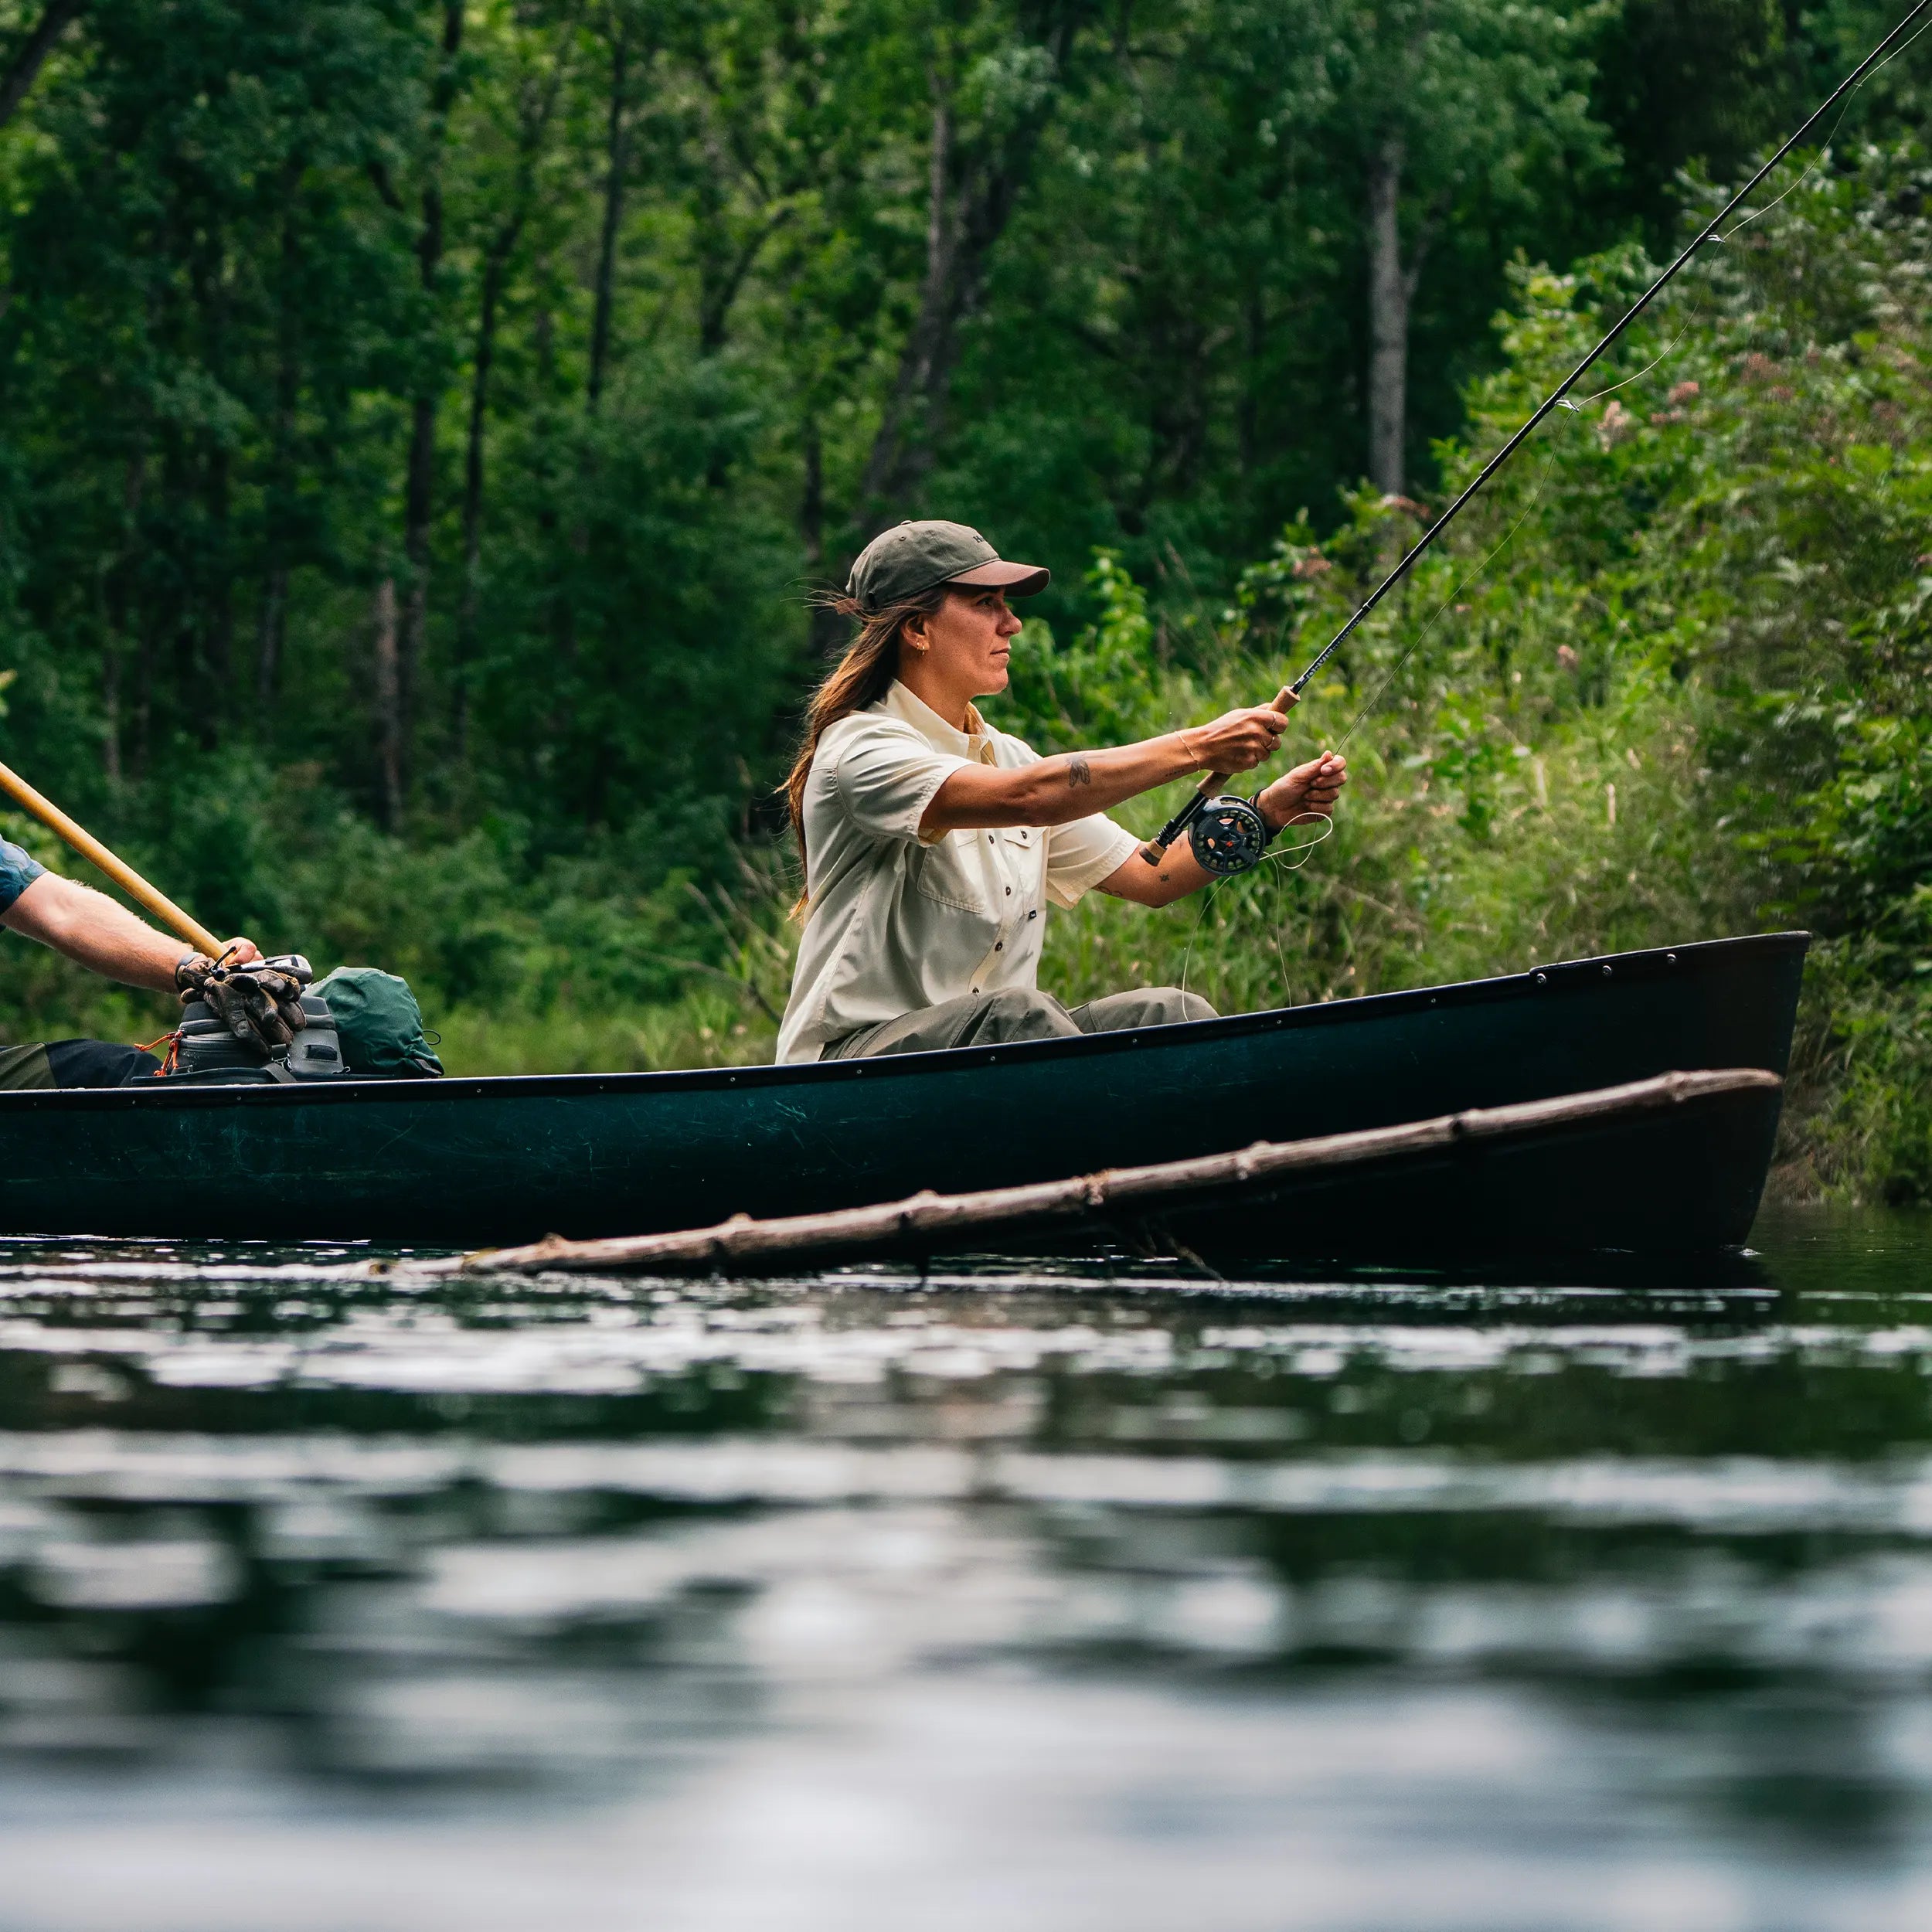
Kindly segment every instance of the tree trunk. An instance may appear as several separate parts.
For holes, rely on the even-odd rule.
[[[991,257],[1029,175],[1032,161],[1054,106],[1075,32],[1086,9],[1085,0],[1060,0],[1044,8],[1036,46],[1046,54],[1052,80],[1013,124],[1000,134],[961,144],[946,83],[936,75],[929,163],[927,268],[917,312],[861,481],[861,515],[874,532],[907,509],[932,464],[944,428],[961,327],[977,309]]]
[[[607,125],[607,168],[594,296],[594,308],[587,400],[589,412],[594,415],[599,409],[607,369],[614,287],[615,258],[624,191],[628,139],[627,135],[628,46],[621,30],[613,43],[611,87]]]
[[[67,26],[83,10],[86,0],[49,0],[38,24],[22,45],[4,78],[0,78],[0,128],[4,128],[31,88],[50,51]]]
[[[535,346],[537,375],[540,391],[546,399],[556,395],[557,377],[554,315],[549,300],[548,284],[550,265],[547,258],[539,257],[534,277],[538,289],[537,304],[532,322],[532,335]]]
[[[395,784],[385,786],[392,829],[400,821],[401,801],[406,793],[412,760],[415,702],[427,614],[434,491],[436,389],[440,386],[425,381],[411,402],[411,434],[406,481],[404,549],[410,577],[396,644],[396,675]],[[417,249],[420,285],[432,298],[437,289],[445,240],[440,172],[450,111],[455,97],[465,12],[461,0],[445,0],[440,66],[433,93],[431,137],[420,200],[421,222]]]
[[[1376,487],[1387,495],[1401,495],[1405,482],[1406,389],[1410,309],[1414,283],[1401,262],[1400,202],[1406,146],[1399,134],[1386,137],[1371,159],[1369,178],[1370,362],[1369,374],[1369,475]]]
[[[822,566],[824,558],[824,532],[825,505],[822,446],[817,414],[808,412],[802,427],[803,483],[798,525],[808,564],[815,571]]]
[[[801,428],[803,472],[798,522],[808,569],[813,577],[822,580],[827,563],[825,530],[826,510],[821,432],[816,410],[807,410]],[[815,597],[808,603],[808,645],[812,662],[831,655],[838,643],[843,625],[835,611]]]
[[[463,577],[453,672],[452,724],[459,755],[467,746],[469,708],[468,673],[475,654],[487,414],[502,284],[521,219],[506,225],[486,258],[482,279],[466,445],[462,521]]]
[[[131,573],[137,546],[138,518],[145,483],[146,452],[145,442],[138,442],[128,456],[124,475],[121,546],[107,577],[104,678],[104,703],[107,728],[104,746],[104,769],[109,781],[118,783],[124,774],[122,746],[124,702],[123,644],[128,634],[132,598]]]
[[[258,722],[265,727],[271,719],[278,690],[282,661],[285,651],[291,573],[286,563],[278,558],[271,564],[264,583],[257,621],[257,655]]]
[[[256,674],[257,706],[264,723],[271,718],[278,689],[284,648],[291,573],[289,552],[295,507],[295,440],[300,376],[300,331],[301,250],[298,197],[306,164],[304,157],[291,156],[283,172],[284,214],[281,256],[281,281],[277,322],[276,412],[270,481],[266,495],[267,556],[257,630]]]
[[[726,226],[726,204],[715,182],[708,180],[699,195],[699,223],[703,241],[699,260],[699,353],[707,359],[719,355],[727,345],[733,308],[740,291],[768,242],[790,219],[790,210],[782,207],[768,214],[734,247]]]
[[[397,621],[397,603],[393,579],[385,577],[377,587],[373,608],[375,675],[379,776],[385,820],[392,831],[400,825],[403,812],[403,726]]]
[[[233,679],[233,540],[231,523],[231,463],[227,447],[218,443],[210,451],[207,467],[209,511],[213,529],[211,582],[206,614],[205,652],[209,689],[204,742],[213,750],[228,721]]]
[[[134,710],[129,767],[132,776],[138,780],[146,775],[153,735],[153,702],[156,652],[153,614],[145,612],[137,641]]]
[[[190,430],[182,457],[197,492],[202,519],[186,572],[189,588],[182,633],[189,675],[185,691],[191,708],[191,729],[202,748],[212,750],[220,742],[229,719],[233,696],[233,538],[231,522],[232,471],[230,450],[220,431],[210,425]],[[201,369],[217,389],[228,386],[228,284],[223,274],[224,240],[218,223],[209,220],[198,233],[188,271],[195,316],[199,320]]]
[[[404,549],[408,567],[408,582],[399,632],[400,759],[405,790],[413,762],[415,694],[427,614],[429,580],[432,560],[431,525],[434,512],[435,403],[430,399],[418,396],[412,406],[412,431],[406,486]]]
[[[955,277],[957,218],[950,182],[952,165],[953,124],[950,101],[942,93],[934,100],[929,151],[927,265],[918,311],[903,351],[896,376],[860,486],[868,522],[883,526],[902,507],[930,463],[930,452],[909,447],[913,416],[923,401],[929,423],[936,418],[941,407],[938,395],[950,376],[949,334],[956,304]]]
[[[451,682],[451,726],[458,758],[467,753],[470,716],[470,671],[476,655],[481,523],[485,499],[485,453],[490,389],[502,297],[511,264],[535,202],[537,162],[562,86],[566,64],[560,50],[552,68],[549,85],[533,103],[527,99],[520,118],[516,181],[511,208],[500,223],[485,254],[480,291],[465,451],[462,522],[463,572]],[[564,17],[565,32],[574,31],[577,11],[573,8]]]

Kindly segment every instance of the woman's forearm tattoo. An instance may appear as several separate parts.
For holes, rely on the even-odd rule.
[[[1070,787],[1091,783],[1091,771],[1089,761],[1084,756],[1076,754],[1070,759],[1067,775]]]

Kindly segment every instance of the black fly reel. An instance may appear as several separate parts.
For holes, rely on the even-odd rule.
[[[1253,868],[1262,859],[1270,837],[1267,825],[1254,804],[1236,796],[1226,795],[1207,800],[1192,816],[1188,828],[1193,856],[1206,872],[1217,876],[1231,876]]]

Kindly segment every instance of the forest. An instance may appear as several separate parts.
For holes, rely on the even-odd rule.
[[[1161,730],[1273,690],[1724,195],[1894,23],[1904,0],[9,0],[0,23],[0,754],[222,930],[410,976],[457,1071],[663,1065],[766,1056],[788,971],[793,862],[774,790],[839,628],[812,605],[872,532],[904,515],[954,516],[1056,574],[1028,616],[998,721],[1045,749]],[[1932,1201],[1932,413],[1924,48],[1909,46],[1695,267],[1310,691],[1291,736],[1308,751],[1345,736],[1355,781],[1332,839],[1165,914],[1092,903],[1056,923],[1046,983],[1069,995],[1181,977],[1226,1008],[1340,996],[1592,951],[1801,923],[1818,934],[1779,1185],[1790,1192]],[[171,1018],[16,940],[0,949],[0,1032],[152,1037]],[[78,872],[24,819],[5,834]]]

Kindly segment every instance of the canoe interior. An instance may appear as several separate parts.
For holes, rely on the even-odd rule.
[[[808,1066],[276,1087],[169,1087],[0,1094],[0,1232],[185,1238],[348,1240],[462,1247],[697,1226],[741,1212],[764,1218],[893,1199],[922,1189],[975,1190],[1573,1093],[1678,1070],[1748,1066],[1786,1071],[1807,935],[1783,933],[1570,962],[1504,978],[1124,1034]],[[1739,1185],[1710,1195],[1698,1223],[1697,1245],[1742,1241],[1773,1149],[1774,1107],[1736,1124]]]

